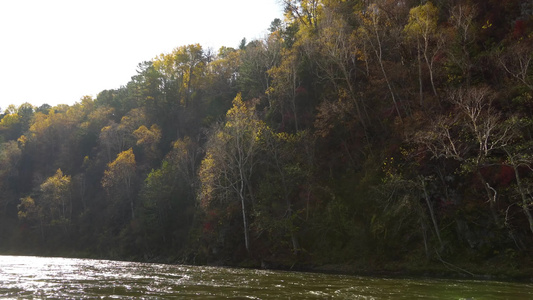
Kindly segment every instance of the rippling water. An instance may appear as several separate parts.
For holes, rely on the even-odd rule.
[[[28,299],[43,298],[132,298],[155,299],[159,298],[204,299],[332,299],[411,299],[415,298],[432,299],[533,299],[533,284],[528,284],[479,281],[387,279],[379,278],[275,271],[138,263],[102,260],[7,256],[0,256],[0,298]]]

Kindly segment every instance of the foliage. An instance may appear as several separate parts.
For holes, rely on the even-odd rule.
[[[132,148],[129,149],[118,154],[116,159],[108,164],[108,167],[104,174],[102,181],[102,186],[109,192],[115,192],[118,196],[118,198],[126,198],[130,204],[132,220],[135,216],[134,211],[134,199],[132,193],[133,193],[135,176],[136,163]]]

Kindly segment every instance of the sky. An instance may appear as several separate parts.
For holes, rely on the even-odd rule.
[[[37,107],[45,103],[54,106],[60,104],[72,105],[86,95],[95,97],[101,90],[118,88],[126,84],[135,74],[139,63],[149,60],[162,53],[169,53],[176,47],[198,43],[205,49],[212,48],[215,52],[222,46],[237,48],[243,38],[250,40],[264,38],[272,20],[282,17],[282,7],[278,0],[92,0],[0,0],[0,107],[2,111],[10,104],[18,105],[27,102]]]

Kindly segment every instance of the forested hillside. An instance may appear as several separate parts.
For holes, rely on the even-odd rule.
[[[238,48],[223,47],[215,53],[197,44],[181,46],[139,64],[137,73],[121,88],[101,91],[95,99],[86,96],[74,105],[4,107],[0,123],[0,252],[84,256],[126,259],[275,267],[344,265],[360,271],[447,268],[457,273],[497,272],[490,268],[532,269],[533,222],[533,2],[515,0],[433,0],[284,0],[286,19],[273,21],[264,40],[242,41]]]

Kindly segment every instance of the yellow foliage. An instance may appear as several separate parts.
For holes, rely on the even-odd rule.
[[[409,15],[409,20],[407,25],[405,26],[404,31],[408,37],[414,37],[423,36],[427,38],[427,36],[435,32],[437,28],[438,12],[438,8],[434,6],[431,2],[427,2],[426,4],[415,7],[410,10]]]
[[[53,200],[57,201],[61,198],[66,196],[65,194],[68,190],[70,186],[71,180],[71,176],[64,175],[61,169],[58,169],[54,175],[50,177],[40,186],[41,190],[45,193],[49,193]]]
[[[132,148],[129,149],[118,154],[116,160],[108,164],[109,169],[123,168],[126,167],[131,168],[135,166],[135,156],[134,156]]]
[[[206,209],[209,205],[212,199],[216,184],[215,183],[215,176],[217,172],[214,170],[216,165],[212,153],[208,152],[203,160],[202,160],[199,172],[199,178],[201,182],[201,186],[199,198],[200,204],[202,208]]]
[[[102,186],[106,188],[111,187],[120,182],[124,182],[129,188],[129,184],[131,183],[131,179],[134,174],[136,169],[136,165],[135,158],[132,148],[129,149],[118,154],[116,159],[112,162],[108,164],[108,168],[104,173],[104,177],[102,181]]]
[[[138,129],[133,132],[134,135],[137,139],[137,145],[154,145],[158,143],[161,138],[161,130],[158,125],[154,124],[148,129],[145,125],[141,125]]]
[[[0,127],[3,128],[9,128],[15,125],[20,123],[20,119],[21,119],[19,115],[15,113],[16,114],[10,114],[6,115],[1,119],[0,123]]]
[[[18,210],[18,218],[21,219],[28,219],[32,218],[36,216],[37,206],[36,208],[35,202],[31,196],[29,196],[20,199],[21,203],[17,206]]]
[[[17,140],[17,141],[22,149],[23,148],[24,148],[27,142],[27,139],[25,135],[20,136]]]
[[[249,109],[242,100],[241,92],[234,99],[232,103],[233,104],[232,108],[227,111],[226,116],[227,118],[226,123],[226,127],[230,127],[243,126],[243,123],[250,115],[254,113],[254,109]]]

